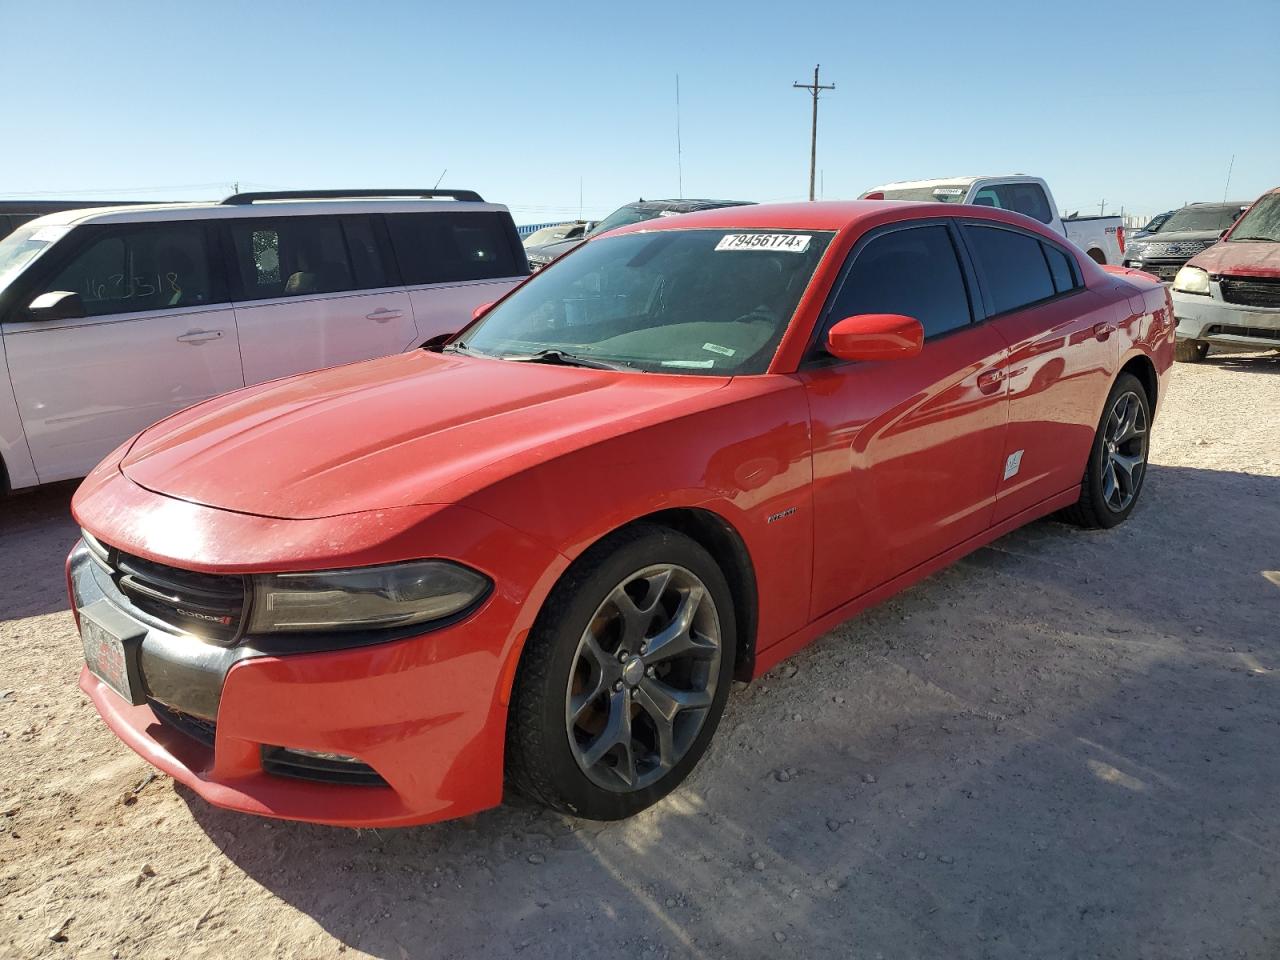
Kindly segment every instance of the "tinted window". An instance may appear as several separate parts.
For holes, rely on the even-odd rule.
[[[965,234],[982,274],[992,302],[992,313],[1002,313],[1053,296],[1055,290],[1039,238],[1007,229],[966,225]]]
[[[118,229],[84,228],[95,236],[54,279],[45,285],[45,291],[73,291],[80,295],[87,314],[91,316],[204,305],[213,300],[209,274],[204,227],[197,223],[159,223]]]
[[[1042,247],[1048,264],[1056,292],[1061,293],[1074,289],[1080,285],[1073,262],[1065,252],[1053,244],[1043,243]]]
[[[1043,189],[1038,183],[1012,183],[997,185],[989,189],[993,191],[999,202],[999,207],[1026,215],[1043,223],[1050,223],[1053,219],[1053,213]]]
[[[952,240],[946,226],[934,225],[893,231],[873,239],[859,252],[839,292],[830,317],[832,323],[849,316],[873,313],[900,314],[918,319],[929,337],[969,324],[971,316],[964,280]]]
[[[386,282],[368,218],[293,216],[259,220],[239,220],[230,222],[229,229],[242,288],[240,298],[245,300],[314,295],[384,286]]]
[[[391,214],[386,217],[404,282],[410,285],[488,279],[513,276],[527,272],[524,263],[517,264],[512,246],[507,217],[497,213],[443,213]]]

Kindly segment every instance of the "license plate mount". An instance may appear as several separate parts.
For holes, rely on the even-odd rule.
[[[128,617],[104,600],[99,600],[79,609],[82,642],[87,666],[92,673],[128,703],[135,706],[147,703],[140,667],[140,649],[146,633],[145,627]]]

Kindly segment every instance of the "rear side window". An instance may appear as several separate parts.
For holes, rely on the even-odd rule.
[[[991,312],[997,314],[1007,312],[1055,296],[1055,287],[1039,238],[1004,228],[967,225],[962,229],[984,279],[986,288],[992,301]]]
[[[1064,293],[1077,288],[1081,285],[1074,262],[1065,251],[1052,244],[1042,242],[1043,253],[1048,263],[1056,293]]]
[[[241,286],[239,299],[250,300],[316,295],[387,286],[386,274],[369,217],[293,216],[264,219],[230,221],[228,226]]]
[[[1043,188],[1037,183],[1024,182],[1020,183],[1000,184],[990,188],[994,193],[999,202],[999,207],[1026,215],[1047,224],[1053,221],[1053,213]]]
[[[159,223],[119,228],[84,228],[95,235],[41,291],[71,291],[80,294],[87,315],[94,316],[200,306],[215,301],[209,273],[205,230],[200,223]]]
[[[971,323],[971,311],[961,268],[949,230],[940,224],[897,230],[873,238],[858,252],[833,306],[830,323],[859,314],[886,313],[910,316],[920,321],[928,338]]]
[[[393,244],[404,282],[411,285],[481,280],[513,276],[527,272],[523,261],[518,266],[513,249],[507,217],[497,213],[441,213],[389,214],[387,220]]]

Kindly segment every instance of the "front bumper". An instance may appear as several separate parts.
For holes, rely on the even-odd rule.
[[[1210,281],[1211,295],[1201,295],[1173,292],[1174,313],[1177,323],[1176,334],[1178,340],[1194,340],[1207,342],[1221,349],[1245,352],[1269,349],[1280,349],[1280,309],[1239,305],[1224,302],[1217,281]]]
[[[501,802],[507,705],[516,662],[536,609],[567,561],[496,520],[460,507],[406,525],[401,537],[434,544],[485,571],[505,571],[501,584],[474,612],[454,624],[380,642],[345,648],[337,637],[326,650],[283,650],[250,635],[228,646],[205,641],[151,620],[130,606],[80,544],[68,558],[67,575],[74,610],[108,602],[145,632],[137,652],[144,702],[134,707],[85,667],[79,683],[109,727],[134,751],[215,806],[258,815],[345,826],[393,826],[426,823],[465,815]],[[76,497],[76,517],[103,542],[162,563],[180,566],[184,559],[154,549],[160,538],[144,535],[164,499],[118,476]],[[253,552],[295,550],[310,538],[302,521],[292,537],[276,522],[182,503],[187,543],[218,544],[206,554],[229,551],[236,543],[253,567],[279,566]],[[322,782],[281,774],[277,748],[354,757],[373,774],[360,782]],[[357,515],[329,520],[342,526],[358,545],[362,523]],[[394,519],[384,511],[374,518],[384,537]],[[317,558],[295,555],[295,563],[318,570]],[[381,555],[365,562],[393,562],[410,557]],[[215,542],[204,535],[213,528],[222,532]]]

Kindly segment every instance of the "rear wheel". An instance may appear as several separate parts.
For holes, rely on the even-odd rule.
[[[1208,342],[1197,340],[1178,340],[1175,344],[1175,358],[1176,362],[1195,363],[1204,360],[1208,354],[1209,346]]]
[[[1132,374],[1122,373],[1115,382],[1104,407],[1104,412],[1096,434],[1077,503],[1063,511],[1063,518],[1085,528],[1111,528],[1126,520],[1135,507],[1144,482],[1149,448],[1150,404],[1142,384]]]
[[[590,819],[611,820],[629,816],[658,801],[684,780],[703,753],[721,717],[731,683],[736,637],[731,591],[717,564],[700,544],[668,528],[646,525],[632,528],[600,543],[581,558],[551,594],[524,650],[513,693],[507,736],[507,775],[510,786],[554,808]]]

